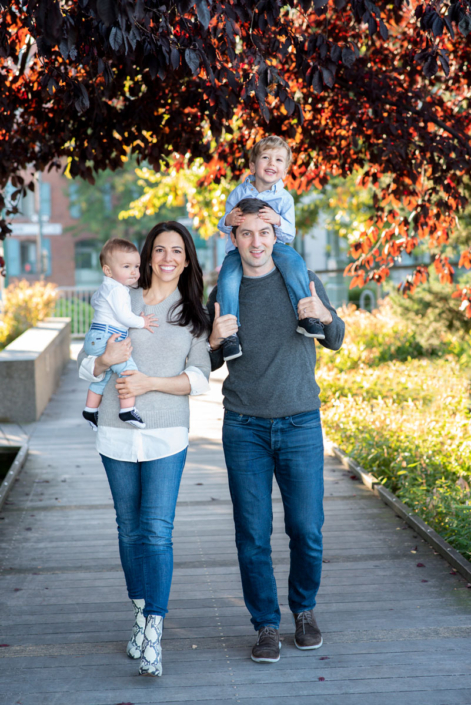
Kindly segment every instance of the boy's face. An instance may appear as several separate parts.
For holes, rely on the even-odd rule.
[[[288,155],[285,148],[282,147],[278,148],[265,150],[257,157],[256,161],[249,164],[251,173],[255,176],[258,181],[269,186],[286,177],[288,169]]]
[[[103,267],[103,271],[105,275],[126,286],[133,286],[139,278],[140,256],[138,252],[126,252],[115,250],[109,258],[107,263]]]

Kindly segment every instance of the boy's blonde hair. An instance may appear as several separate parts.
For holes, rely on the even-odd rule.
[[[250,153],[249,162],[254,163],[263,152],[273,149],[284,148],[287,153],[287,167],[289,166],[292,160],[292,151],[288,143],[283,138],[273,135],[264,138],[257,142],[253,147]]]
[[[109,263],[109,260],[115,251],[128,252],[139,252],[136,246],[131,242],[127,240],[119,238],[112,238],[105,243],[100,253],[100,263],[101,267]]]

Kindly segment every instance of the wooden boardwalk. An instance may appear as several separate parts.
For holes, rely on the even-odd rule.
[[[219,381],[214,380],[211,395],[192,399],[192,441],[178,504],[175,533],[175,572],[164,636],[164,676],[160,679],[138,678],[137,665],[125,656],[125,646],[133,620],[119,561],[114,514],[104,472],[94,448],[93,435],[79,417],[87,386],[79,381],[72,362],[59,390],[33,431],[29,458],[0,517],[0,705],[138,705],[174,703],[269,705],[462,705],[471,703],[471,591],[460,577],[385,506],[330,457],[326,463],[326,509],[324,574],[316,612],[326,642],[320,651],[302,653],[293,646],[293,628],[287,604],[288,553],[279,494],[274,495],[273,553],[283,613],[281,661],[274,665],[257,665],[248,659],[255,635],[243,602],[235,548],[232,515],[220,438],[222,412]]]

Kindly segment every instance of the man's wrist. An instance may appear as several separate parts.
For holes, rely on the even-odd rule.
[[[326,312],[326,316],[321,322],[324,326],[329,325],[332,323],[333,318],[332,314],[328,311]]]
[[[222,345],[218,344],[217,339],[215,341],[210,335],[210,337],[207,342],[209,352],[216,352],[221,346]]]

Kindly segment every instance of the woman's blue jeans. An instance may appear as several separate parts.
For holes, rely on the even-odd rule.
[[[277,241],[274,246],[272,256],[275,264],[283,278],[297,319],[298,317],[297,306],[300,299],[311,296],[309,285],[309,277],[306,264],[302,257],[291,247]],[[217,287],[217,300],[220,304],[221,316],[230,314],[236,316],[239,324],[239,291],[243,274],[241,259],[237,249],[227,253],[218,276]]]
[[[284,508],[285,530],[289,537],[290,561],[288,600],[291,611],[297,613],[314,609],[320,583],[322,566],[323,484],[323,442],[319,410],[281,418],[268,419],[243,415],[225,410],[223,430],[223,443],[233,507],[238,555],[245,603],[251,615],[251,620],[256,630],[264,626],[280,627],[280,612],[271,556],[270,538],[272,533],[272,484],[274,474],[280,489]]]
[[[117,520],[120,556],[130,599],[145,599],[145,615],[166,615],[173,573],[173,554],[172,531],[179,488],[187,453],[186,449],[179,453],[160,459],[144,462],[124,462],[101,455],[113,497]]]

